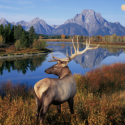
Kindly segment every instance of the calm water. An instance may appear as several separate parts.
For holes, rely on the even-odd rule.
[[[9,80],[13,81],[15,83],[20,82],[24,83],[23,82],[33,85],[38,81],[41,79],[48,77],[51,78],[57,78],[57,76],[50,74],[49,75],[44,72],[45,70],[46,69],[55,64],[57,63],[55,62],[48,62],[52,57],[50,53],[47,55],[42,56],[38,57],[35,57],[27,59],[22,59],[7,61],[9,60],[3,61],[0,60],[0,82],[3,82]],[[68,65],[73,75],[75,73],[84,74],[92,69],[100,66],[106,64],[111,64],[117,62],[125,62],[125,50],[109,48],[99,48],[95,50],[90,50],[86,52],[82,55],[78,56],[71,61]],[[65,58],[67,52],[70,56],[72,45],[71,43],[57,42],[48,42],[48,47],[46,48],[50,48],[53,49],[53,55],[60,58]],[[80,45],[80,50],[83,50],[85,46],[84,47],[81,43]]]

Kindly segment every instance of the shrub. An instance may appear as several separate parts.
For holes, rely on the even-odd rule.
[[[102,93],[109,94],[110,94],[116,91],[122,90],[123,89],[124,91],[125,87],[125,63],[121,64],[123,63],[118,63],[110,65],[100,67],[92,70],[85,74],[87,75],[83,76],[85,75],[76,75],[74,76],[76,80],[77,84],[77,87],[79,87],[79,90],[81,90],[81,87],[78,86],[82,86],[81,85],[83,86],[82,89],[85,88],[86,91],[97,94],[97,93],[104,94]]]
[[[0,37],[0,43],[2,46],[5,42],[5,41],[2,35]]]
[[[63,125],[124,125],[125,123],[125,68],[125,64],[118,63],[116,64],[109,65],[107,66],[103,66],[99,68],[93,70],[89,72],[85,75],[75,74],[74,77],[76,81],[77,87],[77,93],[74,98],[74,110],[75,114],[74,115],[70,115],[70,111],[69,107],[68,102],[61,104],[61,113],[59,114],[57,113],[56,106],[52,105],[50,107],[48,113],[47,113],[43,122],[44,125],[49,125],[47,124],[56,125],[58,124]],[[37,125],[36,120],[35,113],[36,115],[35,100],[35,94],[33,90],[33,88],[31,88],[24,84],[19,84],[19,83],[14,85],[11,81],[1,84],[0,82],[0,124],[3,125],[14,124]],[[94,95],[94,93],[97,93],[100,92],[101,96],[97,94]],[[113,90],[113,93],[110,92],[110,90]],[[117,93],[117,90],[121,90],[119,91]]]
[[[44,49],[42,48],[46,47],[46,41],[39,39],[40,40],[35,39],[33,45],[33,47],[39,50]]]
[[[19,50],[20,46],[20,40],[18,40],[15,42],[15,46],[16,50]]]

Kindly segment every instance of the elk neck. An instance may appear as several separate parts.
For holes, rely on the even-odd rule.
[[[72,74],[71,71],[70,71],[68,66],[67,66],[63,68],[59,76],[60,79],[64,77],[64,76],[68,74]]]

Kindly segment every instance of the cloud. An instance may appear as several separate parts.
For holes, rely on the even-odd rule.
[[[0,2],[4,3],[2,4],[6,4],[19,5],[26,5],[30,6],[33,5],[31,6],[36,5],[34,4],[36,3],[31,0],[10,0],[12,1],[8,0],[0,0]]]
[[[10,6],[6,6],[0,5],[0,8],[3,9],[11,9],[11,7]]]
[[[35,4],[31,1],[26,1],[22,0],[20,1],[16,1],[17,4],[25,5],[24,4],[26,5],[29,4]]]
[[[21,9],[17,7],[13,7],[9,6],[0,5],[0,9],[10,9],[17,10],[21,10]]]

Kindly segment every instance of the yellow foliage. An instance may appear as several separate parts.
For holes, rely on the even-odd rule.
[[[3,36],[1,34],[0,39],[0,43],[2,46],[5,42]]]
[[[65,35],[63,33],[61,36],[62,39],[65,39]]]
[[[52,124],[53,125],[87,125],[85,124],[92,125],[111,125],[115,124],[117,125],[121,125],[125,124],[125,119],[124,115],[125,109],[125,74],[125,64],[113,64],[113,65],[101,67],[101,68],[94,71],[89,72],[85,75],[75,74],[74,77],[76,81],[77,87],[77,93],[74,98],[74,110],[75,114],[71,116],[69,107],[68,102],[61,104],[61,113],[59,114],[58,115],[56,107],[55,105],[51,105],[48,112],[45,117],[43,124],[46,125]],[[0,88],[0,92],[6,93],[8,94],[2,98],[0,93],[0,124],[3,125],[23,125],[21,124],[28,125],[36,125],[36,119],[35,115],[36,113],[35,94],[33,88],[26,90],[27,87],[18,85],[18,84],[14,86],[11,82],[8,82],[3,85],[1,84]],[[114,86],[111,86],[111,84],[107,84],[106,87],[102,86],[103,92],[104,93],[98,93],[90,92],[89,90],[92,86],[94,84],[93,88],[94,87],[99,83],[100,85],[100,82],[104,83],[103,85],[105,85],[109,78],[109,81],[114,83],[113,78],[116,82],[119,77],[118,82],[123,90],[116,91],[114,90],[118,88],[118,86],[117,82]],[[113,91],[113,93],[108,93],[110,92],[108,88],[111,88]],[[87,83],[88,85],[90,80],[91,85],[87,86]],[[112,75],[115,74],[114,76]],[[95,90],[94,88],[93,91]]]

